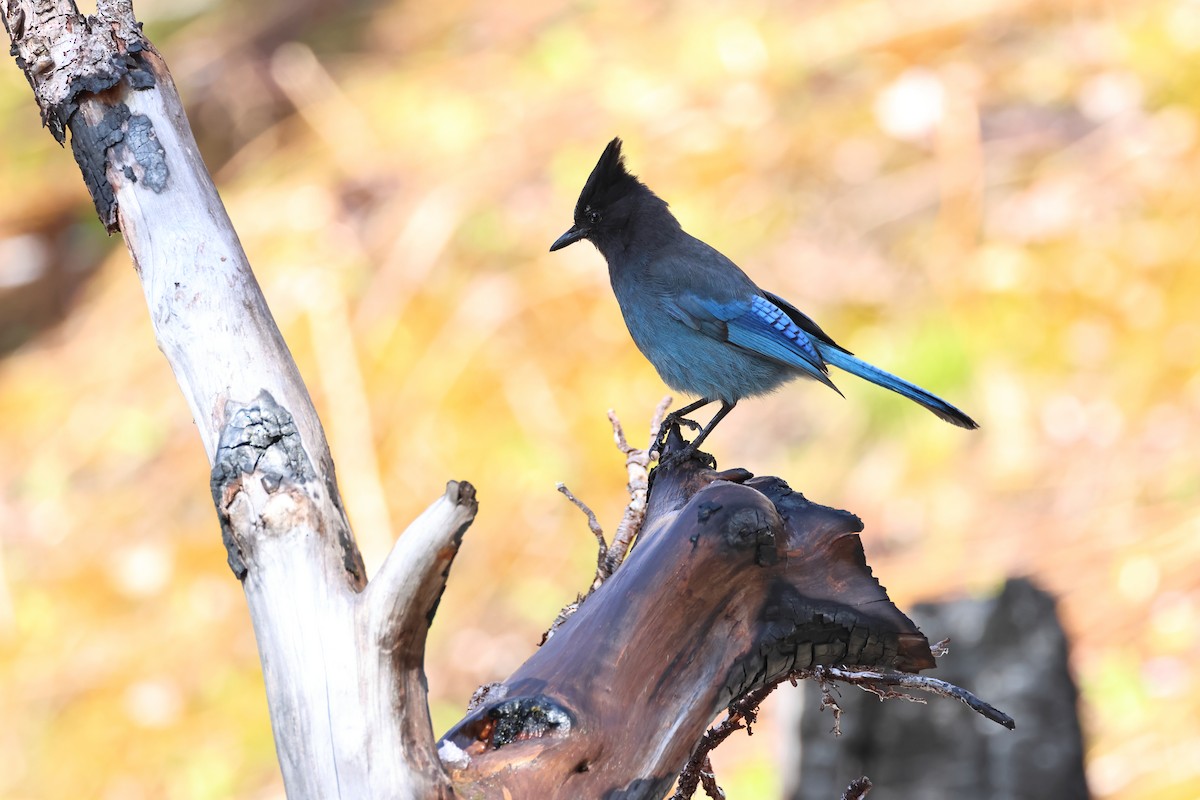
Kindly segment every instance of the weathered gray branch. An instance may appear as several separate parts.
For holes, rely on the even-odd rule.
[[[310,397],[272,316],[197,148],[178,95],[163,60],[143,36],[128,0],[100,0],[96,17],[84,18],[70,0],[0,0],[18,66],[25,72],[48,127],[61,143],[69,130],[71,146],[104,225],[122,232],[140,277],[158,341],[187,400],[212,467],[212,491],[232,569],[243,584],[260,651],[277,750],[289,798],[428,798],[454,795],[436,754],[427,706],[423,664],[425,636],[462,534],[476,512],[474,489],[456,482],[406,532],[370,586],[341,502],[328,445]]]

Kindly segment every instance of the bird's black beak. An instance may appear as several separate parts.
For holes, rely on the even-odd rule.
[[[586,229],[581,228],[577,225],[574,225],[554,241],[550,248],[550,253],[558,250],[586,237],[588,233]]]

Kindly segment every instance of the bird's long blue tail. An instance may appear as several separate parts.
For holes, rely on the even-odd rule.
[[[978,424],[959,409],[927,391],[913,384],[853,356],[839,348],[826,346],[820,348],[823,359],[828,363],[871,382],[895,392],[920,404],[945,421],[957,426],[968,429],[978,428]]]

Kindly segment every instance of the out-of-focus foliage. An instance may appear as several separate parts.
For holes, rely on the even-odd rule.
[[[1193,798],[1200,779],[1200,371],[1200,225],[1200,1],[961,0],[693,3],[191,3],[156,2],[137,9],[172,68],[237,229],[326,422],[348,506],[369,566],[450,477],[474,481],[482,501],[432,631],[429,666],[435,728],[456,720],[475,685],[502,678],[531,652],[541,630],[589,579],[594,552],[583,518],[553,490],[563,480],[612,527],[623,503],[624,473],[603,413],[615,407],[637,440],[664,388],[625,334],[599,255],[586,244],[548,255],[547,246],[568,225],[576,194],[607,139],[623,135],[631,167],[670,203],[687,228],[731,255],[764,285],[795,301],[849,348],[954,400],[984,425],[968,434],[881,390],[844,378],[845,399],[811,384],[742,404],[710,442],[721,464],[781,475],[813,499],[859,513],[869,560],[898,603],[994,589],[1008,573],[1031,574],[1063,599],[1088,741],[1088,777],[1098,798]],[[102,236],[72,160],[43,132],[22,75],[9,64],[0,84],[0,470],[0,798],[271,798],[281,796],[252,631],[218,537],[202,449],[152,332],[123,246]],[[735,799],[777,795],[790,767],[757,735],[717,752],[717,770]]]

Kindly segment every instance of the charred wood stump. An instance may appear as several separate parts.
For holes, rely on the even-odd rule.
[[[850,777],[867,773],[882,796],[928,800],[1085,800],[1089,795],[1083,764],[1084,746],[1076,708],[1077,692],[1068,666],[1068,643],[1051,596],[1025,579],[1012,579],[993,597],[914,606],[913,615],[930,634],[950,637],[950,656],[941,661],[939,677],[974,688],[1019,716],[1022,725],[1010,734],[948,704],[881,703],[862,692],[846,691],[836,700],[843,713],[840,737],[830,736],[831,716],[819,710],[823,698],[814,686],[806,689],[803,713],[797,725],[801,748],[800,771],[792,776],[791,800],[824,800],[835,795]]]
[[[442,738],[441,753],[457,791],[465,797],[560,798],[662,798],[715,715],[741,695],[797,671],[824,665],[860,665],[913,673],[936,665],[927,639],[889,599],[867,565],[858,533],[864,526],[854,515],[810,502],[777,477],[756,478],[743,469],[717,471],[707,468],[704,454],[656,473],[639,539],[625,563],[507,680],[494,686],[469,714]]]

